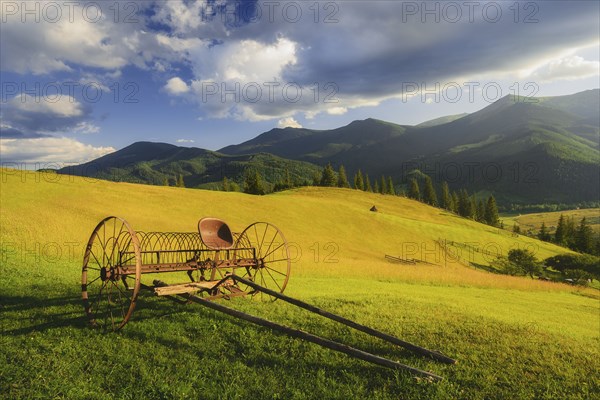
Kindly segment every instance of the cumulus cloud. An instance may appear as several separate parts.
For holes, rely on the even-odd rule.
[[[191,139],[177,139],[176,142],[179,143],[194,143],[195,141]]]
[[[278,128],[284,128],[288,127],[295,128],[302,128],[302,125],[298,122],[292,117],[285,117],[287,118],[280,119],[278,122]]]
[[[81,163],[89,161],[115,151],[114,147],[95,147],[91,145],[84,144],[74,139],[65,137],[47,137],[43,138],[17,139],[0,139],[0,151],[2,162],[29,162],[52,163]]]
[[[388,2],[382,5],[366,1],[336,2],[334,8],[321,9],[316,24],[313,3],[295,2],[303,11],[300,20],[291,22],[280,4],[275,6],[272,20],[269,10],[273,7],[265,2],[171,0],[151,2],[127,2],[138,8],[133,20],[124,24],[125,9],[116,22],[113,2],[101,3],[104,18],[91,23],[83,18],[85,2],[75,2],[72,21],[65,17],[56,23],[30,18],[22,24],[20,14],[3,16],[0,67],[3,71],[40,74],[55,73],[86,74],[110,71],[117,74],[128,65],[146,71],[153,79],[166,82],[163,88],[167,93],[194,99],[204,118],[232,117],[241,120],[281,120],[297,113],[313,118],[320,113],[340,115],[353,108],[379,104],[384,100],[402,96],[406,83],[433,85],[464,77],[466,81],[488,74],[504,74],[511,77],[566,49],[596,43],[599,26],[597,2],[540,2],[535,16],[539,23],[524,23],[525,12],[516,23],[512,3],[490,2],[501,9],[499,21],[490,21],[490,13],[483,12],[484,3],[477,3],[472,11],[460,2],[453,3],[462,9],[458,21],[449,22],[442,3],[439,15],[424,14],[425,3],[415,1],[416,13],[407,13],[406,2]],[[545,81],[597,75],[598,63],[570,56],[534,70],[533,78]],[[250,22],[242,15],[231,16],[236,7],[261,9],[260,17]],[[32,130],[11,121],[13,128],[24,132]],[[70,129],[83,121],[70,122]],[[325,23],[325,18],[333,18],[334,23]],[[53,132],[59,128],[48,122]]]
[[[533,79],[543,82],[562,80],[573,80],[596,76],[600,75],[600,62],[596,61],[588,61],[581,57],[575,55],[552,60],[541,67],[532,72],[530,76]]]
[[[167,81],[167,83],[164,87],[165,90],[169,93],[173,95],[177,95],[185,93],[189,91],[190,89],[188,86],[181,78],[177,77],[173,77]]]
[[[93,133],[94,129],[88,122],[87,126],[84,120],[88,119],[91,112],[90,108],[80,102],[76,99],[68,95],[63,95],[52,97],[36,97],[25,94],[20,94],[3,103],[3,113],[2,118],[4,123],[27,134],[73,130],[80,130],[83,132]]]

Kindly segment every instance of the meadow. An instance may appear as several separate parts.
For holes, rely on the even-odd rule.
[[[541,259],[566,251],[562,248],[465,219],[409,199],[333,188],[303,188],[265,196],[112,182],[61,175],[2,169],[0,197],[0,348],[0,398],[137,399],[205,398],[210,399],[351,399],[600,399],[600,295],[598,290],[485,272],[473,265],[488,265],[494,254],[506,254],[511,248],[529,248]],[[325,337],[444,376],[444,381],[435,382],[379,367],[232,318],[195,305],[180,305],[143,293],[130,323],[117,333],[105,333],[88,327],[81,303],[81,263],[86,242],[97,223],[109,214],[125,218],[136,231],[194,231],[201,216],[222,217],[237,232],[256,221],[270,221],[283,231],[292,248],[292,274],[285,293],[419,345],[442,352],[458,360],[454,366],[438,363],[280,302],[262,302],[256,299],[219,300],[228,306]],[[431,264],[403,265],[386,262],[385,254],[424,260]],[[439,243],[462,244],[444,249]],[[379,212],[368,211],[375,204]]]
[[[538,232],[544,222],[550,232],[554,232],[561,214],[566,218],[573,218],[576,224],[579,224],[580,220],[585,217],[588,224],[596,233],[600,232],[600,208],[592,208],[588,209],[582,209],[540,213],[506,214],[503,218],[507,227],[512,227],[515,222],[520,226],[522,233],[530,229],[534,232]]]

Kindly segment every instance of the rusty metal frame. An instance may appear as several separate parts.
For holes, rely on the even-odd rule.
[[[439,376],[320,337],[228,308],[211,300],[264,294],[273,300],[278,299],[368,334],[441,362],[452,364],[457,361],[439,352],[426,349],[282,294],[290,276],[291,264],[287,242],[281,231],[271,224],[259,222],[250,225],[240,234],[232,233],[222,220],[211,218],[201,219],[198,225],[200,232],[135,232],[124,219],[117,217],[107,217],[96,226],[87,244],[82,266],[82,297],[85,311],[92,326],[114,331],[122,328],[130,320],[141,288],[180,303],[196,303],[224,313],[319,345],[385,367],[404,370],[433,379],[443,379]],[[155,279],[152,286],[142,283],[141,275],[185,271],[191,281],[183,284],[168,284]],[[242,277],[236,274],[237,270],[246,271]]]

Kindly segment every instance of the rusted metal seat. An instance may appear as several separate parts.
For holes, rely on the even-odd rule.
[[[202,242],[211,250],[225,250],[233,248],[234,244],[233,236],[229,227],[224,221],[216,218],[202,218],[197,225]]]

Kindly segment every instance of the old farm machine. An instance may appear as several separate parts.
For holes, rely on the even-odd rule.
[[[455,363],[456,361],[436,351],[429,350],[360,324],[283,294],[289,279],[291,266],[288,244],[282,232],[272,224],[261,222],[253,223],[240,233],[233,233],[225,222],[216,218],[201,218],[196,232],[137,232],[122,218],[111,216],[102,220],[93,231],[86,247],[82,270],[82,296],[85,310],[91,326],[108,330],[119,330],[131,319],[141,289],[179,302],[188,303],[193,302],[224,313],[319,345],[376,364],[390,368],[407,370],[415,374],[440,379],[437,375],[356,349],[343,344],[238,311],[213,300],[242,296],[278,299],[444,363]],[[144,276],[152,274],[180,275],[186,273],[186,283],[168,284],[156,278],[150,284]]]

